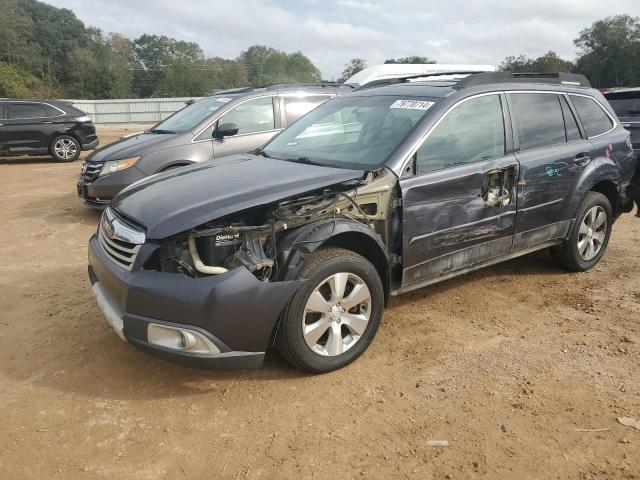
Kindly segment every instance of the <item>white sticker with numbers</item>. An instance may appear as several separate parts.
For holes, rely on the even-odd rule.
[[[396,100],[389,108],[404,109],[427,110],[433,106],[434,102],[415,100]]]

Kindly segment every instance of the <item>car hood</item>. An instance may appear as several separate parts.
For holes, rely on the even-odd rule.
[[[87,161],[103,161],[123,159],[135,156],[141,156],[151,152],[172,148],[179,134],[152,134],[143,132],[131,136],[122,138],[116,141],[94,151],[87,157]]]
[[[296,163],[246,154],[215,159],[154,175],[132,185],[120,193],[111,203],[111,207],[124,216],[145,227],[147,239],[156,240],[186,231],[220,217],[249,208],[274,202],[320,188],[363,177],[364,171],[344,169]]]

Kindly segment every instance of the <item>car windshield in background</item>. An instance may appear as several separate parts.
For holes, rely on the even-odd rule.
[[[640,117],[640,91],[636,91],[632,92],[620,92],[608,93],[606,97],[616,113],[620,117]]]
[[[161,134],[164,133],[182,133],[191,130],[217,110],[233,99],[232,97],[219,96],[217,97],[211,97],[200,100],[180,110],[155,126],[148,132]]]
[[[365,96],[361,97],[344,97],[327,102],[300,119],[264,147],[262,151],[265,155],[275,158],[345,168],[370,169],[382,166],[393,152],[423,118],[434,103],[433,99],[385,96]]]

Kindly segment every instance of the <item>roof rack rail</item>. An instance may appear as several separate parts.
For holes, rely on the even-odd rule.
[[[458,89],[462,89],[480,85],[506,83],[534,83],[560,85],[577,86],[590,88],[591,85],[589,81],[584,75],[567,73],[523,73],[504,71],[506,72],[494,72],[480,73],[468,76],[457,83],[453,88]]]
[[[389,78],[372,81],[356,88],[356,91],[382,86],[404,83],[409,83],[410,81],[422,78],[439,77],[443,76],[472,75],[484,73],[486,71],[471,70],[469,71],[448,71],[429,73],[418,74],[403,76]]]
[[[318,82],[316,83],[280,83],[270,84],[262,86],[256,88],[274,89],[281,88],[286,88],[309,87],[347,87],[356,88],[352,85],[335,82]]]

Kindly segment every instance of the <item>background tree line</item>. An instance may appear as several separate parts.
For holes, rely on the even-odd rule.
[[[36,0],[0,0],[0,97],[53,97],[97,99],[140,97],[187,96],[204,96],[218,89],[283,82],[317,82],[322,79],[318,68],[301,52],[287,53],[265,46],[251,46],[236,59],[206,58],[199,44],[161,36],[144,34],[132,41],[119,33],[105,34],[98,29],[85,26],[69,9],[60,9]]]
[[[0,0],[0,97],[51,97],[99,99],[137,97],[202,96],[219,89],[284,82],[317,82],[322,80],[319,69],[301,52],[288,53],[260,45],[251,46],[234,59],[207,58],[198,44],[161,36],[144,34],[132,40],[118,33],[105,34],[98,29],[86,26],[69,9],[60,9],[36,0]],[[640,86],[640,19],[622,15],[599,20],[583,30],[574,42],[578,53],[576,61],[564,60],[551,51],[537,58],[530,58],[524,55],[507,57],[499,67],[504,70],[531,72],[569,71],[586,74],[596,87]],[[338,81],[342,81],[366,67],[365,59],[354,58],[346,66]],[[384,63],[436,63],[424,55],[389,59]]]

